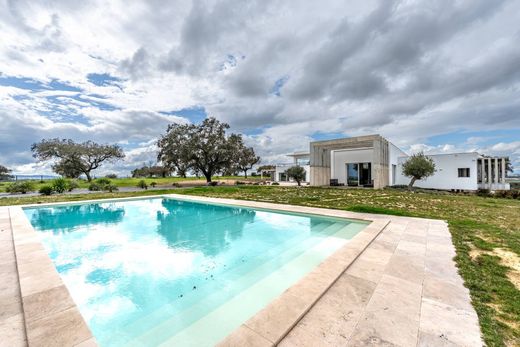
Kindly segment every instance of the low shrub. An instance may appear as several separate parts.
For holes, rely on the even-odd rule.
[[[42,195],[51,195],[54,191],[53,186],[49,185],[45,185],[40,187],[39,192]]]
[[[54,191],[60,194],[65,192],[68,188],[68,183],[66,179],[62,178],[57,178],[52,181],[52,187]]]
[[[218,182],[216,181],[210,181],[212,182],[208,182],[207,185],[210,186],[217,186],[218,184]]]
[[[35,185],[33,182],[29,181],[20,181],[12,183],[6,187],[6,191],[10,193],[19,193],[26,194],[27,192],[34,191],[35,189]]]
[[[109,185],[105,185],[101,188],[105,191],[111,192],[118,191],[118,187],[116,185],[112,184],[107,184]]]
[[[246,183],[247,182],[239,181],[235,181],[235,185],[245,185]]]
[[[100,191],[102,190],[101,185],[97,184],[99,183],[93,182],[88,186],[88,190],[91,191]]]
[[[111,184],[111,180],[107,178],[100,178],[96,180],[96,184],[97,183],[100,185],[107,185]]]
[[[490,197],[491,195],[490,191],[489,189],[485,189],[482,188],[478,189],[476,193],[478,196],[485,197]]]
[[[105,175],[105,178],[111,179],[115,179],[117,178],[117,174],[112,173],[110,174]]]
[[[69,192],[75,189],[79,188],[79,182],[78,184],[77,180],[71,180],[69,181],[68,182],[68,190]]]
[[[175,182],[171,185],[174,187],[180,188],[181,186],[179,183]]]
[[[516,199],[520,199],[520,190],[513,189],[508,191],[504,190],[500,191],[496,191],[493,195],[495,197],[499,198]]]
[[[281,185],[277,182],[272,182],[271,185],[275,185],[276,186]]]
[[[148,189],[148,186],[145,180],[140,180],[137,185],[138,188],[144,189]]]
[[[151,181],[150,186],[154,188],[155,187],[157,186],[157,182],[152,182]]]

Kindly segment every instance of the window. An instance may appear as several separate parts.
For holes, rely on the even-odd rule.
[[[458,177],[470,177],[470,168],[458,168]]]

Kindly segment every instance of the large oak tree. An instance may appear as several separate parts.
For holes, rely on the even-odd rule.
[[[77,143],[69,139],[45,139],[38,143],[34,143],[31,147],[34,157],[42,161],[54,160],[56,161],[53,165],[53,170],[57,173],[67,177],[77,177],[81,174],[85,174],[88,181],[92,181],[91,172],[99,167],[105,161],[113,161],[124,158],[124,153],[121,147],[117,145],[110,145],[98,144],[92,141],[88,141],[81,143]]]
[[[193,172],[201,173],[206,178],[207,182],[211,182],[211,179],[215,174],[238,167],[238,159],[244,156],[243,150],[246,148],[243,144],[241,135],[235,134],[226,135],[226,130],[229,129],[229,125],[221,122],[211,116],[198,125],[192,124],[170,124],[165,135],[160,138],[158,144],[159,149],[158,160],[168,167],[180,174],[184,173],[189,170]]]

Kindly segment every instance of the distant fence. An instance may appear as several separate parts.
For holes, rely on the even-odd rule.
[[[59,177],[61,176],[43,175],[10,175],[0,179],[0,181],[4,181],[10,182],[26,180],[42,180],[40,181],[47,180],[51,180]]]

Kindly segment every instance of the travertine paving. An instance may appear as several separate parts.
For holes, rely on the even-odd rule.
[[[469,291],[464,287],[453,260],[455,252],[446,222],[395,217],[386,228],[298,323],[282,341],[279,346],[482,346],[477,316],[470,302]]]
[[[241,205],[260,208],[273,208],[292,212],[315,213],[338,217],[363,219],[374,221],[349,243],[326,260],[308,275],[221,342],[221,346],[271,346],[277,343],[284,346],[482,346],[477,316],[470,302],[469,293],[457,271],[453,258],[455,254],[447,224],[443,221],[354,213],[342,211],[254,202],[170,195],[171,197]],[[0,346],[24,346],[28,344],[51,346],[96,346],[94,340],[32,228],[19,207],[0,208]]]
[[[24,316],[22,308],[20,291],[17,268],[9,216],[7,208],[0,208],[0,346],[10,346],[15,347],[27,345],[25,333],[24,320]]]

